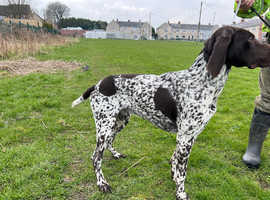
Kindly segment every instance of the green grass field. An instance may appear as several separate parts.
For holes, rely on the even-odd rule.
[[[157,129],[148,122],[134,116],[128,125],[117,137],[115,144],[115,148],[129,157],[115,161],[107,150],[104,156],[103,163],[103,169],[105,176],[113,188],[113,193],[105,195],[98,191],[95,176],[90,158],[95,147],[95,127],[89,103],[85,103],[71,110],[71,102],[82,94],[84,90],[109,74],[134,73],[150,73],[159,74],[169,71],[175,71],[185,69],[191,65],[202,48],[202,44],[184,42],[156,41],[81,40],[81,42],[68,47],[59,47],[46,54],[37,56],[41,61],[49,59],[71,61],[77,61],[90,66],[90,71],[84,72],[80,69],[70,72],[60,72],[56,74],[35,74],[13,77],[0,75],[0,200],[31,199],[120,200],[124,199],[135,200],[175,200],[175,185],[171,178],[169,160],[175,148],[175,135]],[[266,140],[262,155],[262,164],[260,170],[250,170],[242,163],[241,158],[245,150],[248,138],[249,124],[253,113],[255,96],[259,94],[258,83],[258,70],[241,69],[233,68],[231,72],[226,86],[218,102],[218,111],[204,131],[198,138],[193,148],[189,162],[186,184],[186,189],[192,200],[270,200],[270,139]],[[137,165],[121,175],[122,172],[144,157]]]

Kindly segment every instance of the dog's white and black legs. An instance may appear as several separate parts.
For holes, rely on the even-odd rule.
[[[97,184],[100,190],[103,192],[108,193],[106,192],[111,192],[111,188],[108,183],[104,177],[101,167],[102,163],[103,155],[104,151],[109,147],[109,143],[112,139],[113,132],[113,128],[115,124],[116,119],[114,118],[107,118],[104,114],[100,113],[101,114],[95,115],[96,127],[97,136],[96,141],[96,148],[94,152],[92,157],[93,165],[97,180]]]
[[[92,159],[94,168],[96,175],[97,180],[97,184],[99,188],[102,192],[111,192],[111,188],[108,183],[104,177],[101,167],[103,155],[104,151],[107,149],[111,152],[113,157],[116,159],[124,158],[126,156],[116,151],[113,147],[113,143],[116,136],[127,124],[130,116],[129,112],[127,110],[117,111],[121,109],[118,109],[115,105],[114,109],[109,109],[113,106],[110,104],[108,104],[107,107],[108,110],[103,110],[103,112],[99,111],[102,109],[96,109],[96,107],[92,105],[92,109],[94,110],[94,115],[96,126],[96,148],[93,154]],[[110,113],[109,110],[113,110]]]
[[[194,137],[188,138],[189,139],[179,136],[179,133],[177,139],[177,144],[176,149],[172,156],[171,161],[171,167],[172,177],[176,184],[176,199],[179,200],[187,200],[189,199],[187,194],[185,191],[184,185],[186,176],[186,171],[188,162],[189,154],[190,156],[192,146],[194,142]]]
[[[129,112],[127,110],[122,110],[117,116],[116,118],[116,122],[114,127],[113,128],[113,132],[114,130],[112,137],[109,137],[109,140],[108,149],[112,154],[113,158],[116,159],[124,158],[127,156],[125,155],[120,153],[115,150],[113,146],[113,143],[116,136],[128,123],[130,116]]]
[[[120,153],[115,150],[113,146],[113,142],[115,138],[116,134],[113,135],[113,136],[109,138],[108,145],[108,149],[112,154],[113,158],[116,159],[124,158],[127,156],[125,155]]]
[[[125,155],[120,153],[115,150],[112,145],[109,145],[108,149],[112,154],[113,158],[116,159],[124,158],[127,156]]]
[[[92,157],[93,164],[95,173],[96,175],[97,181],[97,185],[102,192],[111,192],[111,188],[105,179],[101,168],[102,161],[103,155],[105,149],[105,145],[99,142]]]

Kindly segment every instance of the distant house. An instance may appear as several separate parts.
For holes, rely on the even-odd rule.
[[[66,27],[68,28],[64,28],[60,30],[61,35],[65,36],[80,37],[84,37],[84,35],[86,31],[84,30],[80,27]]]
[[[17,24],[21,24],[33,26],[38,27],[42,27],[44,20],[28,19],[19,19],[4,17],[3,20],[6,23],[12,24],[10,23]]]
[[[263,22],[259,19],[252,19],[248,20],[243,20],[239,23],[235,24],[235,23],[231,25],[233,26],[245,29],[253,33],[258,40],[263,40],[264,38],[264,33],[262,32],[262,28]]]
[[[38,24],[38,26],[42,26],[45,21],[42,17],[40,17],[37,13],[33,11],[32,14],[32,15],[31,19],[36,21]]]
[[[122,21],[114,20],[108,24],[106,29],[107,35],[108,38],[123,39],[128,39],[135,40],[146,39],[148,40],[152,38],[152,28],[149,23],[145,22],[140,22],[142,21],[137,22],[127,21]]]
[[[158,39],[171,40],[199,40],[207,40],[218,27],[217,25],[200,25],[200,30],[199,39],[198,36],[198,25],[192,24],[181,24],[180,22],[176,23],[172,23],[168,22],[163,24],[159,27],[158,26],[157,31]]]
[[[84,33],[85,38],[92,39],[105,39],[107,38],[107,34],[105,30],[101,29],[93,29],[95,30],[87,31]]]

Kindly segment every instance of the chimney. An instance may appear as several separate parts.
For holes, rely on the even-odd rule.
[[[130,20],[127,21],[130,22]]]

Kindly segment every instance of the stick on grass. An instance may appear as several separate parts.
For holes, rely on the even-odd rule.
[[[48,128],[44,122],[43,121],[42,119],[41,121],[42,123],[45,128],[48,129]]]
[[[119,176],[121,176],[126,173],[126,172],[140,163],[145,157],[142,157],[141,159],[136,162],[128,168],[122,172]]]

